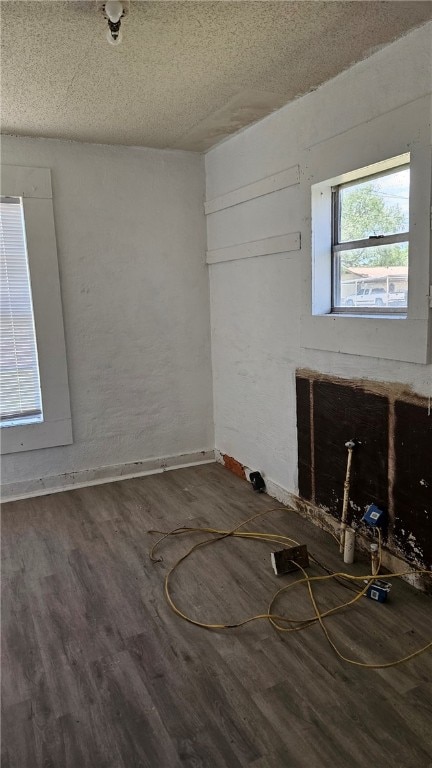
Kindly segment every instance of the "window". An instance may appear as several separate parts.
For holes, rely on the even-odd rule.
[[[22,199],[2,197],[0,201],[0,352],[1,356],[0,377],[1,400],[0,405],[0,425],[2,428],[43,421],[38,361],[29,270],[28,263]]]
[[[1,165],[0,229],[1,284],[0,305],[0,329],[1,337],[0,386],[1,391],[0,426],[1,453],[5,454],[71,444],[72,434],[66,356],[51,186],[50,169]]]
[[[406,314],[408,301],[409,202],[410,180],[410,168],[407,164],[332,187],[332,313],[348,312],[354,314]]]
[[[426,364],[430,362],[432,352],[430,307],[432,303],[430,256],[431,229],[430,222],[431,178],[430,100],[426,98],[414,103],[408,103],[345,129],[338,125],[337,133],[304,149],[301,158],[302,171],[300,189],[304,206],[308,214],[302,232],[302,267],[300,342],[303,348],[370,358]],[[371,252],[369,235],[401,236],[399,243],[409,242],[409,300],[391,311],[391,300],[402,301],[392,294],[399,293],[400,281],[395,279],[394,269],[386,269],[389,275],[389,288],[387,292],[387,278],[383,282],[366,280],[374,274],[364,274],[364,264],[349,264],[351,271],[360,266],[360,275],[349,275],[353,282],[351,293],[353,306],[343,304],[341,298],[348,299],[347,286],[341,287],[333,273],[334,247],[342,244],[340,260],[346,255],[348,240],[336,235],[333,189],[352,190],[362,183],[393,183],[393,174],[409,167],[409,227],[363,229],[362,236],[356,232],[352,233],[357,257],[361,239],[368,241],[364,253]],[[387,197],[388,189],[382,188],[386,194],[380,196],[391,206],[398,206],[407,213],[406,201],[400,199],[398,191],[391,187],[390,194],[399,198]],[[372,265],[378,267],[400,267],[404,264],[387,262]],[[374,305],[376,297],[383,300],[382,307]],[[378,246],[388,245],[382,238],[378,238]],[[363,283],[354,283],[359,278]]]

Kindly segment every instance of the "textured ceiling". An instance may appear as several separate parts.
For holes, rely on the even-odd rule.
[[[106,24],[94,1],[1,0],[0,7],[2,18],[2,133],[153,147],[203,150],[318,85],[400,35],[432,18],[432,2],[334,2],[247,2],[182,2],[133,0],[123,26],[123,43],[115,48],[106,42]]]

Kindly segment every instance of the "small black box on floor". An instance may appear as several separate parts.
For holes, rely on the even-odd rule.
[[[391,587],[390,583],[380,579],[376,579],[373,583],[369,585],[366,594],[369,598],[382,603],[386,601]]]
[[[254,491],[261,493],[265,491],[266,485],[265,487],[265,482],[260,472],[256,471],[257,472],[250,472],[249,479],[252,485]]]
[[[301,545],[289,548],[271,553],[271,560],[274,571],[277,576],[298,570],[297,565],[305,568],[309,566],[309,559],[306,545]]]

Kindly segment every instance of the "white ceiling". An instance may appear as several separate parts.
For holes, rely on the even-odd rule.
[[[117,47],[110,46],[105,38],[107,26],[95,1],[2,0],[0,7],[2,18],[2,133],[48,137],[94,142],[202,151],[332,77],[355,62],[410,30],[432,18],[432,2],[373,2],[321,2],[213,1],[185,2],[133,0],[123,26],[123,43]]]

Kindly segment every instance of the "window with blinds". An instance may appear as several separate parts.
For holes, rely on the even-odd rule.
[[[39,371],[30,279],[28,264],[23,207],[21,198],[0,197],[0,420],[1,427],[9,427],[43,421]]]

